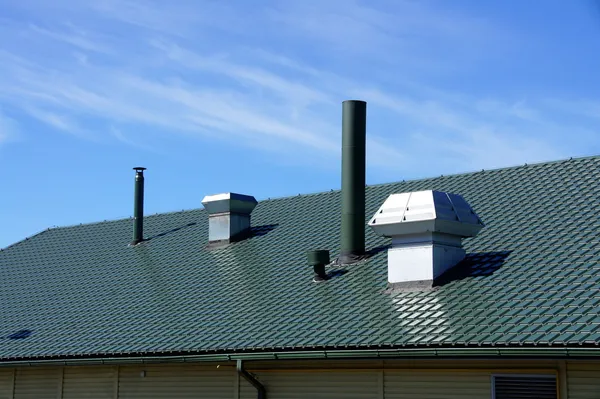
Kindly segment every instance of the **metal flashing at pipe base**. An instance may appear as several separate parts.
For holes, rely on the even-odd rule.
[[[342,252],[338,258],[337,261],[338,264],[346,265],[351,264],[357,263],[365,259],[365,255],[364,253],[352,252]]]
[[[400,282],[388,283],[388,287],[385,292],[389,293],[402,292],[416,292],[428,290],[433,289],[434,280],[429,279],[427,280],[422,280],[408,281]]]

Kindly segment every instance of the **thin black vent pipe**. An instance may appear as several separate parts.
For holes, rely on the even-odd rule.
[[[146,168],[142,167],[135,167],[132,169],[136,171],[135,178],[134,201],[133,231],[133,240],[131,245],[135,245],[143,241],[143,224],[144,202],[144,177],[143,173]]]

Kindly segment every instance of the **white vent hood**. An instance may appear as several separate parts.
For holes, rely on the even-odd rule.
[[[390,195],[369,222],[369,225],[377,234],[392,238],[392,244],[388,252],[388,282],[395,284],[400,283],[416,287],[430,287],[435,279],[462,260],[466,255],[462,245],[462,238],[474,236],[485,226],[462,196],[444,192],[429,190],[423,191]]]

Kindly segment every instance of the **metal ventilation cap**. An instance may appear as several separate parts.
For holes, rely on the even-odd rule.
[[[205,197],[202,202],[208,214],[209,230],[209,244],[226,244],[243,239],[249,235],[251,230],[251,213],[257,205],[256,199],[252,196],[233,193],[225,193]]]
[[[377,233],[384,236],[392,237],[391,245],[388,249],[388,282],[408,289],[423,289],[432,287],[434,280],[463,260],[467,254],[462,246],[462,238],[475,236],[484,226],[470,206],[460,195],[431,190],[390,195],[370,221],[369,226]]]
[[[369,225],[377,234],[390,237],[428,232],[441,233],[462,237],[474,237],[485,225],[461,195],[432,190],[423,191],[390,195],[369,222]]]
[[[248,215],[253,211],[257,204],[256,199],[252,196],[234,193],[224,193],[210,196],[205,196],[202,202],[207,212],[211,215],[223,213],[234,213]]]

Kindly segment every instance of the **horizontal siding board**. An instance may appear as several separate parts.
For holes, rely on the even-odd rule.
[[[257,395],[257,390],[249,383],[245,379],[240,377],[239,388],[239,399],[256,399]],[[270,391],[267,391],[267,397],[270,399],[274,399]],[[263,378],[258,380],[262,383],[266,382]]]
[[[63,399],[113,399],[114,385],[117,373],[116,367],[110,367],[67,367],[64,372],[63,379]]]
[[[491,398],[491,370],[550,368],[557,365],[553,362],[455,362],[435,361],[429,362],[409,361],[353,361],[267,362],[248,362],[244,365],[266,386],[269,399],[322,398],[348,398],[353,399],[376,398],[385,386],[385,399],[402,398]],[[216,365],[165,364],[151,365],[121,366],[119,372],[116,366],[64,367],[62,394],[64,399],[104,399],[115,398],[115,388],[118,384],[119,398],[235,398],[236,371],[231,365]],[[32,368],[17,369],[16,382],[16,398],[59,398],[61,368]],[[569,366],[569,396],[577,399],[600,398],[600,395],[590,396],[592,392],[600,392],[600,367],[596,364],[583,363]],[[12,369],[0,370],[0,399],[8,399],[5,392],[12,383]],[[240,383],[240,398],[256,398],[256,389],[241,378]],[[145,377],[140,376],[141,371],[146,371]],[[310,366],[313,370],[301,370]],[[392,369],[383,371],[387,367]]]
[[[13,377],[14,369],[4,369],[0,368],[0,399],[12,399],[13,385]]]
[[[219,370],[215,368],[211,369],[191,366],[171,366],[145,367],[141,366],[129,367],[122,366],[120,370],[119,381],[119,399],[186,399],[190,398],[199,399],[203,398],[220,399],[232,399],[235,372],[231,369]],[[145,371],[145,376],[141,375]]]
[[[286,397],[280,384],[287,382],[292,385],[290,389],[295,389],[296,393],[289,394],[289,397],[299,397],[301,393],[312,398],[331,391],[321,383],[321,394],[310,387],[316,381],[338,373],[346,374],[349,381],[357,381],[355,376],[365,373],[375,375],[384,369],[385,398],[438,398],[442,399],[475,398],[491,398],[491,374],[510,373],[531,374],[533,369],[535,373],[550,372],[558,367],[556,361],[459,361],[435,361],[397,360],[375,361],[323,361],[246,362],[246,366],[266,385],[269,398]],[[256,398],[256,390],[243,380],[240,385],[242,399]],[[302,376],[300,382],[285,376],[294,374]],[[375,396],[372,390],[370,398]],[[299,385],[310,385],[305,388]],[[341,368],[347,370],[335,370]]]
[[[545,369],[557,369],[557,362],[552,360],[533,360],[507,361],[471,360],[458,362],[454,360],[403,360],[350,360],[346,361],[334,360],[289,360],[267,361],[250,361],[244,362],[245,368],[251,371],[286,369],[325,369],[373,369],[377,370],[385,368],[390,369],[404,369],[408,370],[417,369],[455,369],[470,370],[474,369],[497,370],[507,369],[510,370],[523,370],[532,369],[536,370]]]
[[[501,361],[479,360],[469,360],[465,361],[445,360],[385,360],[384,367],[389,369],[398,368],[408,369],[412,370],[417,369],[421,370],[434,369],[439,370],[443,369],[454,370],[459,369],[469,373],[473,370],[481,369],[484,370],[494,370],[494,372],[498,372],[502,370],[518,370],[525,371],[529,369],[537,370],[546,369],[557,369],[557,362],[552,360],[543,360],[539,361],[525,360],[505,360]]]
[[[384,377],[385,391],[385,399],[392,399],[434,398],[445,399],[490,399],[491,389],[490,374],[484,372],[458,373],[449,371],[431,372],[405,371],[385,371]]]
[[[303,399],[307,398],[314,399],[375,399],[380,388],[380,380],[377,372],[341,372],[285,372],[253,373],[261,383],[265,385],[269,399]],[[245,381],[241,381],[241,399],[256,399],[256,389]]]
[[[62,373],[62,368],[55,367],[51,368],[44,368],[33,367],[17,369],[15,380],[15,399],[60,399],[60,381]]]
[[[335,360],[309,360],[288,360],[266,361],[244,361],[244,368],[248,370],[265,370],[300,369],[304,369],[308,370],[321,368],[334,369],[378,369],[383,367],[384,363],[383,361],[364,360],[349,360],[345,361]]]
[[[567,385],[569,394],[569,399],[596,399],[600,398],[600,362],[589,363],[567,362],[567,377],[568,381]]]

